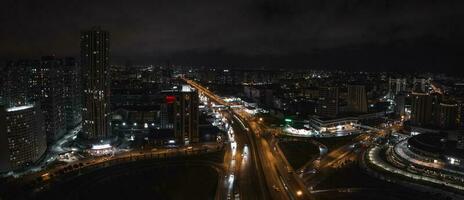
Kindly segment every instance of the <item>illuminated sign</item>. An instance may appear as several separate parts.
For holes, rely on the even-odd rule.
[[[92,145],[92,149],[94,150],[98,150],[111,148],[111,145],[109,144],[94,144],[96,145]]]
[[[165,100],[166,98],[166,103],[171,104],[175,102],[176,101],[176,97],[171,95],[167,96],[166,96]]]

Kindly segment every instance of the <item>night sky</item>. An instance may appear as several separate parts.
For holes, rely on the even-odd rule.
[[[267,66],[280,67],[306,67],[356,69],[401,69],[454,70],[463,65],[464,23],[464,0],[332,0],[232,0],[228,1],[212,0],[187,0],[183,1],[165,0],[124,1],[120,0],[104,1],[77,0],[37,1],[13,0],[2,0],[0,8],[0,59],[38,58],[42,55],[79,56],[79,31],[97,25],[111,32],[111,57],[113,63],[123,63],[129,59],[136,63],[173,64],[184,64],[214,66],[259,67]]]

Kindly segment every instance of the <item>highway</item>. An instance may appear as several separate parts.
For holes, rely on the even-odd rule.
[[[264,175],[260,169],[261,168],[261,164],[257,158],[257,154],[256,149],[254,143],[250,141],[249,135],[250,135],[247,129],[241,123],[237,118],[233,117],[233,114],[229,112],[224,112],[224,116],[232,122],[232,126],[235,133],[235,140],[237,143],[236,164],[237,162],[237,183],[235,186],[236,190],[240,195],[241,199],[269,199],[269,193],[264,181]],[[246,154],[245,152],[245,148],[248,149]]]
[[[444,186],[452,188],[459,190],[464,190],[464,187],[460,185],[441,180],[442,179],[437,179],[422,175],[413,173],[396,167],[385,161],[381,158],[380,159],[380,154],[381,148],[379,147],[374,147],[369,149],[366,153],[367,153],[367,160],[369,163],[374,165],[387,172],[404,176],[417,181],[421,181],[433,183],[442,186]]]
[[[286,161],[274,149],[275,142],[271,142],[274,138],[267,138],[263,137],[263,128],[255,122],[238,114],[241,109],[235,110],[228,109],[222,113],[232,124],[235,135],[235,139],[237,143],[237,154],[240,158],[235,158],[235,163],[241,163],[237,165],[236,173],[238,174],[234,187],[234,192],[244,199],[310,199],[309,194],[303,183],[293,171]],[[228,104],[215,94],[206,88],[191,80],[183,78],[183,80],[196,89],[201,93],[209,98],[209,100],[217,104],[228,106]],[[245,145],[250,149],[248,154],[244,163],[242,156]],[[231,160],[225,160],[227,166]]]
[[[356,149],[358,148],[355,144],[362,142],[370,143],[373,139],[372,135],[365,133],[361,134],[346,145],[336,149],[320,159],[311,166],[320,170],[315,174],[303,170],[302,175],[304,183],[293,170],[276,146],[275,138],[270,134],[265,133],[266,127],[251,116],[247,114],[240,108],[230,109],[228,104],[215,94],[197,83],[187,79],[183,79],[189,84],[197,89],[215,103],[226,106],[228,111],[228,120],[232,119],[235,125],[234,130],[237,130],[237,138],[238,149],[242,148],[245,143],[249,145],[251,151],[249,163],[254,169],[252,170],[244,168],[240,169],[236,188],[243,199],[311,199],[310,193],[306,188],[312,189],[324,179],[331,171],[330,169],[340,167],[348,160],[355,160],[359,157]],[[374,158],[372,149],[369,153],[369,160],[379,167],[391,172],[400,174],[417,179],[431,181],[426,177],[419,177],[405,171],[397,170],[390,170],[392,168]],[[389,128],[375,131],[377,136],[382,136],[388,133]],[[243,175],[251,172],[258,181],[246,181],[248,175]],[[260,195],[251,196],[249,189],[243,187],[253,188]],[[242,127],[236,127],[238,121]],[[453,187],[457,186],[448,183],[447,185]]]
[[[343,163],[348,160],[355,160],[358,156],[355,151],[354,143],[355,144],[361,141],[367,141],[372,137],[367,134],[361,134],[355,138],[349,143],[338,148],[332,151],[320,159],[315,160],[310,164],[305,164],[306,167],[302,173],[305,184],[309,188],[313,188],[317,186],[331,171],[330,169],[335,168],[339,166]],[[317,169],[319,173],[309,173],[309,170],[313,169]]]

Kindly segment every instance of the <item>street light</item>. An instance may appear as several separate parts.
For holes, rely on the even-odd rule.
[[[261,118],[260,116],[259,121],[261,121],[262,123],[263,119],[262,116]]]
[[[303,192],[300,190],[299,189],[296,193],[298,197],[299,195],[299,197],[303,195]]]

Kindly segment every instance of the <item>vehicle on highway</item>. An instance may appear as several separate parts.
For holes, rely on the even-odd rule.
[[[229,177],[229,179],[228,179],[230,183],[234,182],[234,177],[235,179],[234,174],[230,174]]]
[[[275,185],[272,186],[275,191],[277,192],[281,192],[281,189],[279,188]]]

